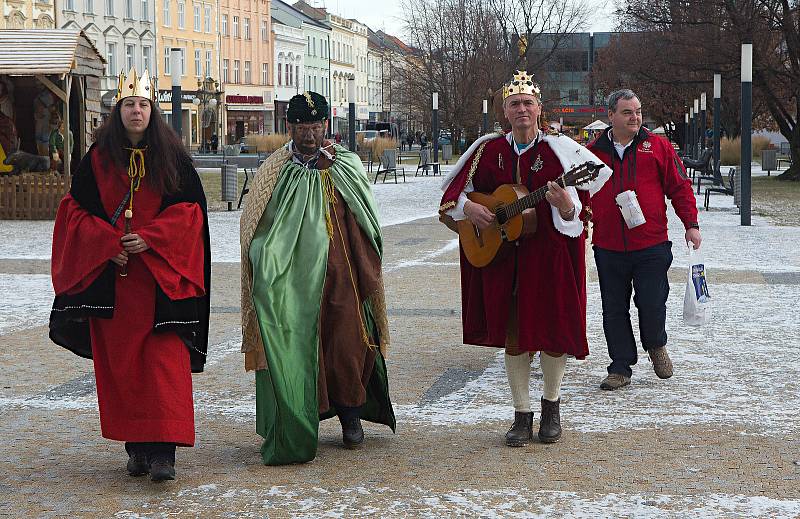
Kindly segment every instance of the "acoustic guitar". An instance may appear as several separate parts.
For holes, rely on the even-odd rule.
[[[516,241],[523,233],[523,211],[534,207],[545,198],[547,190],[546,185],[531,193],[522,184],[504,184],[490,194],[471,192],[467,194],[468,199],[486,207],[494,213],[495,217],[493,224],[485,229],[480,230],[468,219],[457,221],[457,230],[462,248],[469,263],[476,267],[483,267],[491,263],[503,243]],[[595,180],[604,165],[587,162],[573,168],[557,178],[555,182],[562,187],[575,186]]]

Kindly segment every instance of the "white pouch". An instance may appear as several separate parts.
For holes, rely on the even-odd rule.
[[[701,326],[710,322],[712,311],[711,299],[708,290],[705,266],[702,252],[694,249],[692,244],[688,242],[689,258],[688,278],[685,292],[683,314],[684,323],[691,326]]]
[[[643,224],[646,222],[635,191],[631,190],[627,190],[618,194],[615,198],[616,203],[620,210],[624,220],[628,228],[631,229]]]

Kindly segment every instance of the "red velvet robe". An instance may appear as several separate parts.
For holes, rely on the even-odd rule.
[[[168,442],[186,446],[194,445],[194,423],[190,361],[188,348],[174,332],[153,333],[156,282],[171,300],[202,296],[205,290],[203,263],[203,212],[197,203],[180,203],[169,206],[159,213],[162,197],[150,187],[145,179],[134,196],[132,231],[139,234],[151,248],[146,252],[129,256],[127,277],[115,276],[115,310],[112,319],[90,318],[91,343],[96,377],[102,435],[109,439],[134,442]],[[109,223],[88,213],[68,194],[62,201],[56,217],[53,242],[52,277],[56,294],[80,292],[89,286],[107,266],[109,259],[121,252],[120,238],[124,233],[124,218],[120,217],[113,228]],[[126,170],[115,166],[94,148],[91,152],[92,167],[105,211],[110,215],[114,213],[130,185]]]
[[[586,333],[585,232],[575,239],[565,235],[555,228],[550,204],[543,199],[536,207],[539,228],[534,234],[522,237],[516,246],[508,244],[488,266],[481,268],[472,267],[461,250],[462,319],[464,343],[498,347],[505,347],[516,272],[518,338],[520,350],[566,353],[580,359],[589,354]],[[517,183],[514,176],[518,156],[504,136],[487,142],[472,180],[476,192],[491,193],[502,184]],[[519,157],[520,180],[532,192],[564,173],[561,164],[547,142],[540,142]],[[456,200],[466,184],[476,153],[466,163],[450,184],[442,200],[443,206]],[[531,170],[540,156],[543,166],[536,173]],[[579,196],[585,204],[587,195],[579,190]]]

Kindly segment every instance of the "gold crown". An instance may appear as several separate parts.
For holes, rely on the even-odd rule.
[[[115,104],[121,100],[128,97],[135,96],[146,98],[155,101],[154,91],[152,87],[150,78],[147,70],[144,71],[143,75],[139,77],[135,68],[131,68],[127,75],[123,72],[120,73],[119,78],[117,93],[114,100]]]
[[[503,99],[516,94],[526,94],[533,95],[539,98],[540,94],[540,89],[538,84],[533,81],[533,76],[523,70],[519,70],[513,75],[513,79],[503,87]]]

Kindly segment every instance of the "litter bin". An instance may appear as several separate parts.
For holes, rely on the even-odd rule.
[[[228,211],[232,210],[232,203],[237,200],[238,192],[238,165],[225,162],[221,167],[221,200],[228,203]]]
[[[765,149],[761,151],[761,169],[766,170],[769,177],[772,170],[777,170],[777,149]]]
[[[449,160],[451,160],[452,156],[452,145],[450,144],[444,144],[441,146],[442,156],[442,160],[447,164],[449,164]]]

